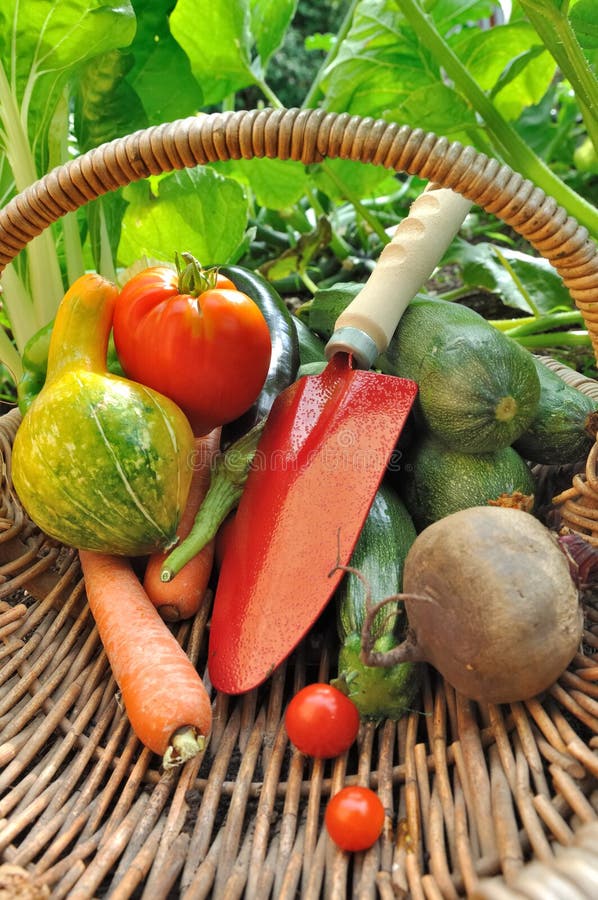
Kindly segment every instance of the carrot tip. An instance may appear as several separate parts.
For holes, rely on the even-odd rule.
[[[196,728],[192,726],[187,726],[176,731],[172,737],[170,743],[163,756],[163,769],[168,770],[180,766],[193,757],[204,750],[206,745],[206,737],[198,732]]]

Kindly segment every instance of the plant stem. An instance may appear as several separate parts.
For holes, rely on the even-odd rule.
[[[539,334],[528,335],[514,338],[519,344],[530,349],[557,347],[562,347],[591,346],[591,338],[587,332],[571,332],[550,332]]]
[[[350,246],[332,225],[332,222],[329,218],[331,229],[331,235],[330,246],[338,259],[347,259],[352,251]],[[320,202],[316,191],[308,187],[306,193],[311,206],[319,218],[325,215],[324,210]]]
[[[283,104],[264,79],[257,79],[255,83],[256,85],[262,92],[272,107],[278,109],[282,108]]]
[[[23,343],[41,327],[51,320],[55,313],[64,291],[54,240],[50,229],[47,229],[28,243],[27,254],[33,304],[28,315],[28,322],[22,321],[19,337],[14,336],[19,350],[23,350]],[[8,81],[4,68],[0,62],[0,119],[6,139],[5,152],[11,168],[17,191],[22,191],[38,179],[33,156],[25,129],[21,120],[16,99]]]
[[[514,328],[528,324],[535,323],[538,319],[534,316],[529,316],[527,317],[522,317],[506,319],[492,320],[488,320],[491,325],[501,332],[508,333]]]
[[[0,60],[0,117],[6,137],[6,145],[4,149],[11,167],[17,191],[21,191],[38,179],[33,157],[26,133],[22,125],[16,99],[11,88],[3,66]]]
[[[335,59],[350,29],[352,23],[355,10],[360,0],[351,0],[349,6],[339,30],[335,38],[333,45],[321,65],[312,83],[308,92],[303,101],[302,107],[309,108],[315,107],[323,93],[320,86],[323,77],[326,70]]]
[[[164,561],[161,572],[161,580],[165,582],[172,580],[185,564],[204,548],[206,544],[214,538],[220,526],[229,513],[237,506],[243,491],[266,420],[262,419],[247,432],[230,445],[225,452],[218,455],[212,472],[209,489],[199,509],[189,534],[172,551]]]
[[[3,286],[3,296],[2,303],[10,324],[10,328],[14,342],[21,352],[30,336],[34,321],[34,313],[32,300],[14,264],[10,263],[5,268],[2,276]],[[10,364],[0,353],[0,357],[5,364]]]
[[[8,334],[4,329],[0,328],[0,360],[10,372],[16,385],[22,376],[23,368],[20,354],[11,340]]]
[[[575,93],[589,136],[598,152],[598,81],[584,54],[571,25],[565,8],[551,0],[521,0],[520,4],[533,27],[554,59],[563,75],[570,83]]]
[[[318,289],[318,285],[311,279],[307,272],[304,271],[299,273],[299,276],[303,284],[304,284],[311,294],[315,295]]]
[[[320,163],[322,169],[326,174],[335,184],[346,201],[352,204],[358,216],[366,222],[374,233],[379,237],[383,244],[389,243],[390,239],[383,226],[379,221],[376,216],[372,214],[350,190],[343,181],[336,173],[328,161],[325,160]]]
[[[535,317],[522,321],[504,333],[511,337],[518,337],[575,325],[577,326],[584,325],[583,315],[578,311],[561,312]]]
[[[99,227],[100,244],[99,274],[111,281],[117,282],[117,274],[112,253],[104,208],[104,206],[100,201],[99,212],[100,229]]]
[[[422,42],[432,53],[457,88],[467,99],[484,121],[488,133],[498,154],[514,169],[550,195],[595,237],[598,233],[598,210],[561,180],[527,145],[512,126],[504,118],[438,32],[430,16],[426,15],[416,0],[394,0]]]
[[[534,317],[538,317],[540,312],[530,292],[528,291],[525,283],[520,277],[508,258],[504,255],[499,247],[495,245],[492,249],[495,255],[499,260],[502,265],[528,306],[530,311]]]

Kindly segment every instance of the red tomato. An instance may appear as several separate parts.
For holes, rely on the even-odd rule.
[[[380,835],[384,824],[385,812],[381,801],[376,793],[369,788],[358,786],[349,786],[342,789],[330,799],[325,812],[325,824],[330,837],[338,847],[346,851],[355,852],[366,850],[373,845]]]
[[[237,290],[230,280],[211,271],[202,272],[197,263],[196,270],[189,266],[181,274],[167,266],[150,267],[133,276],[123,287],[117,300],[113,323],[114,342],[119,359],[127,377],[153,388],[176,402],[187,415],[197,436],[239,417],[257,399],[266,378],[270,361],[271,343],[268,325],[258,305],[245,294]]]
[[[359,713],[353,702],[338,689],[328,683],[314,683],[302,688],[289,702],[285,716],[285,726],[290,740],[303,754],[318,758],[334,758],[348,749],[357,737],[360,721]]]

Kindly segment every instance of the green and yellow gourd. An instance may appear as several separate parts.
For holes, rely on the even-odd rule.
[[[15,489],[28,515],[46,534],[72,547],[137,557],[172,545],[190,485],[193,435],[189,422],[178,406],[158,392],[107,371],[106,358],[117,288],[100,276],[90,273],[79,278],[65,294],[57,313],[49,349],[47,374],[44,386],[27,411],[17,431],[13,447],[12,473]]]

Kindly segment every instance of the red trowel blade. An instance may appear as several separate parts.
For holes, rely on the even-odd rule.
[[[279,396],[270,412],[236,516],[232,539],[222,564],[214,604],[209,643],[209,675],[216,689],[233,694],[248,691],[263,682],[297,645],[326,606],[343,573],[334,567],[347,564],[373,499],[418,390],[413,381],[353,369],[346,354],[336,354],[321,375],[302,378]]]

